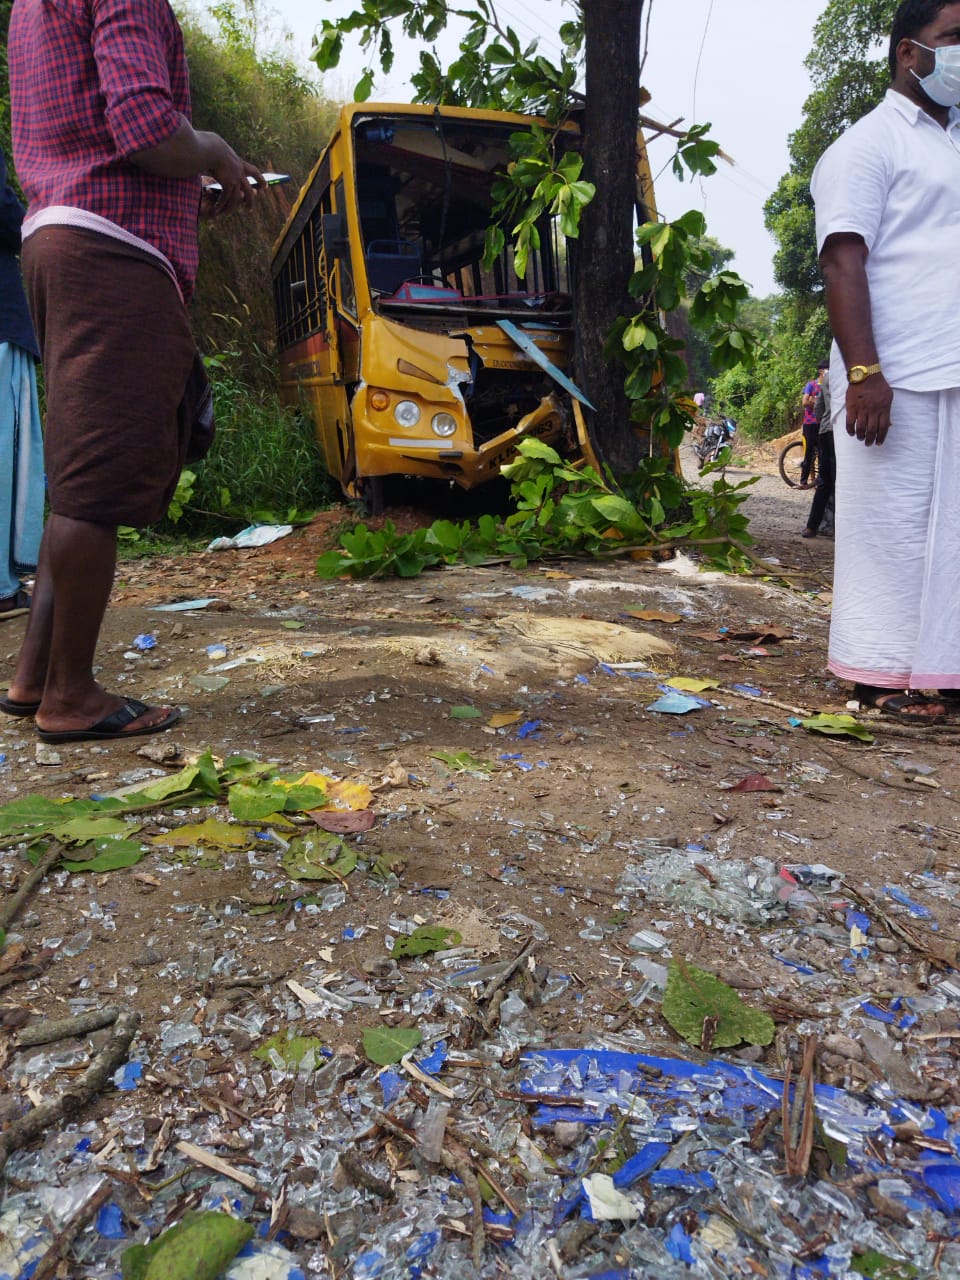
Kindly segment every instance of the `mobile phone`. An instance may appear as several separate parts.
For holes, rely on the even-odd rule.
[[[292,177],[288,174],[284,174],[271,172],[267,172],[262,175],[267,185],[277,185],[289,182]],[[222,185],[217,182],[213,182],[206,185],[204,189],[206,193],[218,193],[222,191]],[[248,183],[253,186],[257,185],[256,180],[252,175],[248,175]]]

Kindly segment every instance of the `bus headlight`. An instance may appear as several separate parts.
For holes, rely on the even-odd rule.
[[[444,412],[440,412],[433,416],[431,424],[433,432],[440,437],[448,437],[454,435],[457,429],[457,423],[454,417],[448,413]]]
[[[394,417],[400,427],[411,428],[416,426],[420,419],[421,413],[419,406],[414,402],[409,400],[400,400],[394,408]]]

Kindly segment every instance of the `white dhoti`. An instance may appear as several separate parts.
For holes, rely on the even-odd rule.
[[[846,432],[842,397],[838,397],[834,432],[837,464],[834,595],[829,647],[829,669],[843,679],[883,688],[960,689],[960,388],[929,392],[894,391],[890,429],[883,445],[868,447]]]

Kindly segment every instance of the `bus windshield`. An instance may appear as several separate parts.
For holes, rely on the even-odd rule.
[[[525,318],[532,310],[569,311],[569,288],[563,242],[549,218],[542,221],[539,249],[530,255],[524,280],[517,277],[510,243],[487,270],[482,261],[486,229],[491,222],[492,186],[510,162],[509,137],[517,129],[516,123],[452,118],[437,111],[427,115],[356,115],[352,124],[357,210],[361,236],[363,269],[372,307],[385,315],[395,316],[495,310],[499,316],[513,312]]]

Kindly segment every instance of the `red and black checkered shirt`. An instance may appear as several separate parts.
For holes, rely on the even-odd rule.
[[[57,205],[93,212],[154,246],[171,261],[186,298],[192,293],[197,267],[197,224],[200,178],[170,179],[146,173],[128,158],[161,143],[177,132],[183,115],[190,119],[189,78],[179,25],[167,0],[15,0],[10,23],[8,49],[14,158],[18,177],[29,201],[28,217]]]

